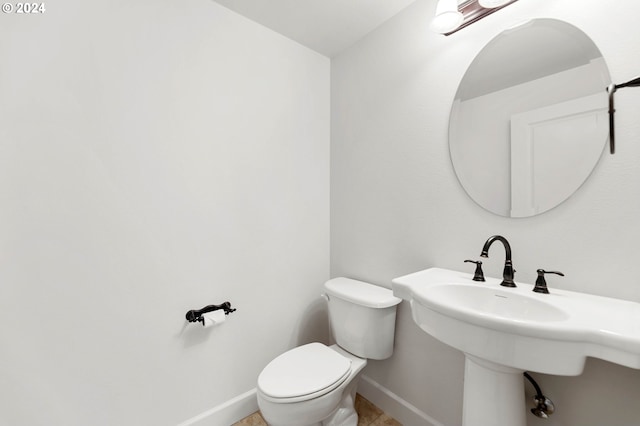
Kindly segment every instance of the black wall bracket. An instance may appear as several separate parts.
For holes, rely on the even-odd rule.
[[[613,84],[609,85],[606,89],[608,94],[609,100],[609,131],[610,151],[611,155],[615,153],[615,135],[614,116],[615,112],[614,101],[614,94],[618,89],[626,87],[636,87],[640,86],[640,77],[638,77],[625,83],[619,84]]]

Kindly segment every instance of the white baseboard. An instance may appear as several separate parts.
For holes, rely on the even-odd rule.
[[[181,423],[176,426],[229,426],[250,415],[258,410],[256,391],[254,387],[253,389],[230,400]]]
[[[356,391],[386,413],[406,426],[444,426],[444,425],[386,388],[367,376],[363,375]],[[229,426],[250,415],[258,410],[255,388],[247,392],[181,423],[176,426]]]
[[[358,385],[357,392],[387,414],[406,426],[444,426],[444,425],[375,381],[367,376],[363,374]]]

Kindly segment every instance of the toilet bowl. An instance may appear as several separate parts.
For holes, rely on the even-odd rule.
[[[361,372],[367,363],[365,359],[354,356],[334,345],[329,347],[319,343],[312,343],[292,349],[272,361],[261,373],[258,380],[258,402],[262,415],[270,426],[351,425],[357,425],[357,418],[353,404],[357,382]]]
[[[386,359],[393,353],[396,308],[401,299],[394,297],[391,290],[348,278],[336,278],[326,282],[324,286],[328,303],[331,330],[337,344],[329,346],[316,342],[294,348],[282,354],[270,362],[259,375],[257,395],[259,408],[263,417],[270,426],[357,426],[358,419],[354,406],[357,383],[368,359]]]

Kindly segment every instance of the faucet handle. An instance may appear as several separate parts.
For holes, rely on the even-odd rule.
[[[482,261],[480,261],[468,260],[468,259],[463,262],[467,263],[467,262],[476,264],[476,268],[474,274],[473,280],[476,281],[480,281],[484,282],[485,280],[482,268]]]
[[[542,269],[537,270],[538,277],[537,277],[533,291],[538,293],[549,294],[549,290],[548,290],[546,281],[544,275],[547,274],[556,274],[560,276],[564,276],[563,272],[553,271],[546,271]]]

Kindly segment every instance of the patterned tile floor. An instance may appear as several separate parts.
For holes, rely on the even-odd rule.
[[[359,417],[358,422],[358,426],[403,426],[399,422],[385,414],[385,413],[370,402],[364,398],[357,394],[355,403],[355,407]],[[267,424],[262,417],[259,412],[258,412],[236,423],[231,426],[267,426]]]

